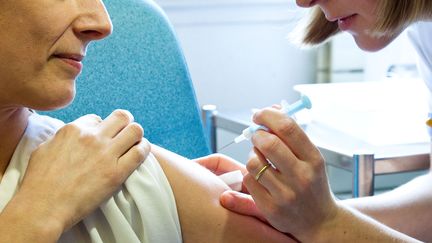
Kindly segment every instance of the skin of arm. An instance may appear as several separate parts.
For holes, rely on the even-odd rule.
[[[227,185],[214,174],[200,165],[185,158],[156,146],[152,145],[152,152],[158,160],[162,167],[171,185],[175,198],[179,215],[183,238],[183,242],[291,242],[295,242],[291,238],[253,217],[238,214],[230,211],[222,207],[219,202],[219,197],[221,193],[229,189]]]
[[[319,227],[319,230],[315,231],[305,238],[304,242],[365,242],[363,243],[372,242],[421,242],[393,229],[363,214],[358,211],[344,205],[340,205],[334,218],[327,221]]]
[[[33,242],[37,243],[50,242],[56,242],[63,231],[63,226],[57,215],[53,215],[51,211],[44,207],[33,207],[32,199],[30,201],[28,197],[16,196],[12,200],[0,215],[0,243],[19,242]]]
[[[432,233],[429,226],[432,219],[432,212],[431,208],[432,202],[432,175],[430,170],[428,174],[418,177],[411,181],[391,191],[376,196],[344,200],[341,203],[356,209],[365,214],[398,231],[402,232],[420,240],[428,242],[432,241]]]

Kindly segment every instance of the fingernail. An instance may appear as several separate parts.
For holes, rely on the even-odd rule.
[[[228,208],[232,208],[234,205],[234,198],[232,194],[233,193],[227,192],[226,192],[221,195],[221,203],[224,207]]]

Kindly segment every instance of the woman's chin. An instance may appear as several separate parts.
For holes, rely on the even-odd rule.
[[[72,103],[75,94],[74,93],[72,94],[66,94],[62,96],[48,97],[43,98],[45,99],[39,99],[39,102],[31,104],[28,105],[28,108],[31,108],[35,110],[46,111],[55,110],[63,108],[67,106]]]
[[[366,42],[358,41],[356,38],[356,43],[358,47],[364,51],[371,52],[375,52],[380,50],[386,47],[389,43],[371,42]]]
[[[384,48],[392,42],[397,36],[398,35],[392,36],[373,37],[369,35],[362,35],[356,36],[354,35],[353,37],[356,43],[359,48],[365,51],[371,52],[375,52],[380,50]]]

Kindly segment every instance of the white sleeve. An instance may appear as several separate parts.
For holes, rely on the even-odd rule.
[[[62,236],[59,242],[126,242],[130,243],[139,242],[182,242],[182,238],[180,225],[175,202],[174,196],[168,181],[161,167],[153,155],[149,155],[147,159],[127,180],[118,192],[89,216]]]
[[[410,27],[407,33],[417,53],[417,64],[419,72],[422,78],[425,82],[428,88],[431,95],[432,92],[432,22],[419,22]],[[432,112],[432,100],[430,95],[429,102],[429,112]]]

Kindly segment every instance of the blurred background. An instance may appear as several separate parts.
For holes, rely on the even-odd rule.
[[[415,53],[409,42],[405,33],[389,46],[377,53],[365,53],[358,49],[350,36],[346,34],[341,34],[328,43],[316,48],[305,50],[291,44],[287,37],[302,17],[307,14],[307,10],[298,8],[293,0],[157,0],[156,2],[163,8],[173,25],[182,46],[190,71],[198,100],[200,105],[211,104],[216,105],[219,112],[249,111],[253,108],[262,108],[279,102],[283,99],[292,102],[299,98],[299,94],[292,87],[298,84],[358,82],[378,81],[394,75],[413,77],[417,76]],[[339,195],[350,195],[352,183],[351,173],[335,168],[328,168],[332,189]],[[423,172],[408,173],[378,176],[375,182],[377,190],[387,190],[402,183]],[[250,143],[232,145],[222,152],[231,156],[245,164],[250,147]],[[221,129],[217,131],[219,147],[228,143],[237,135]]]

